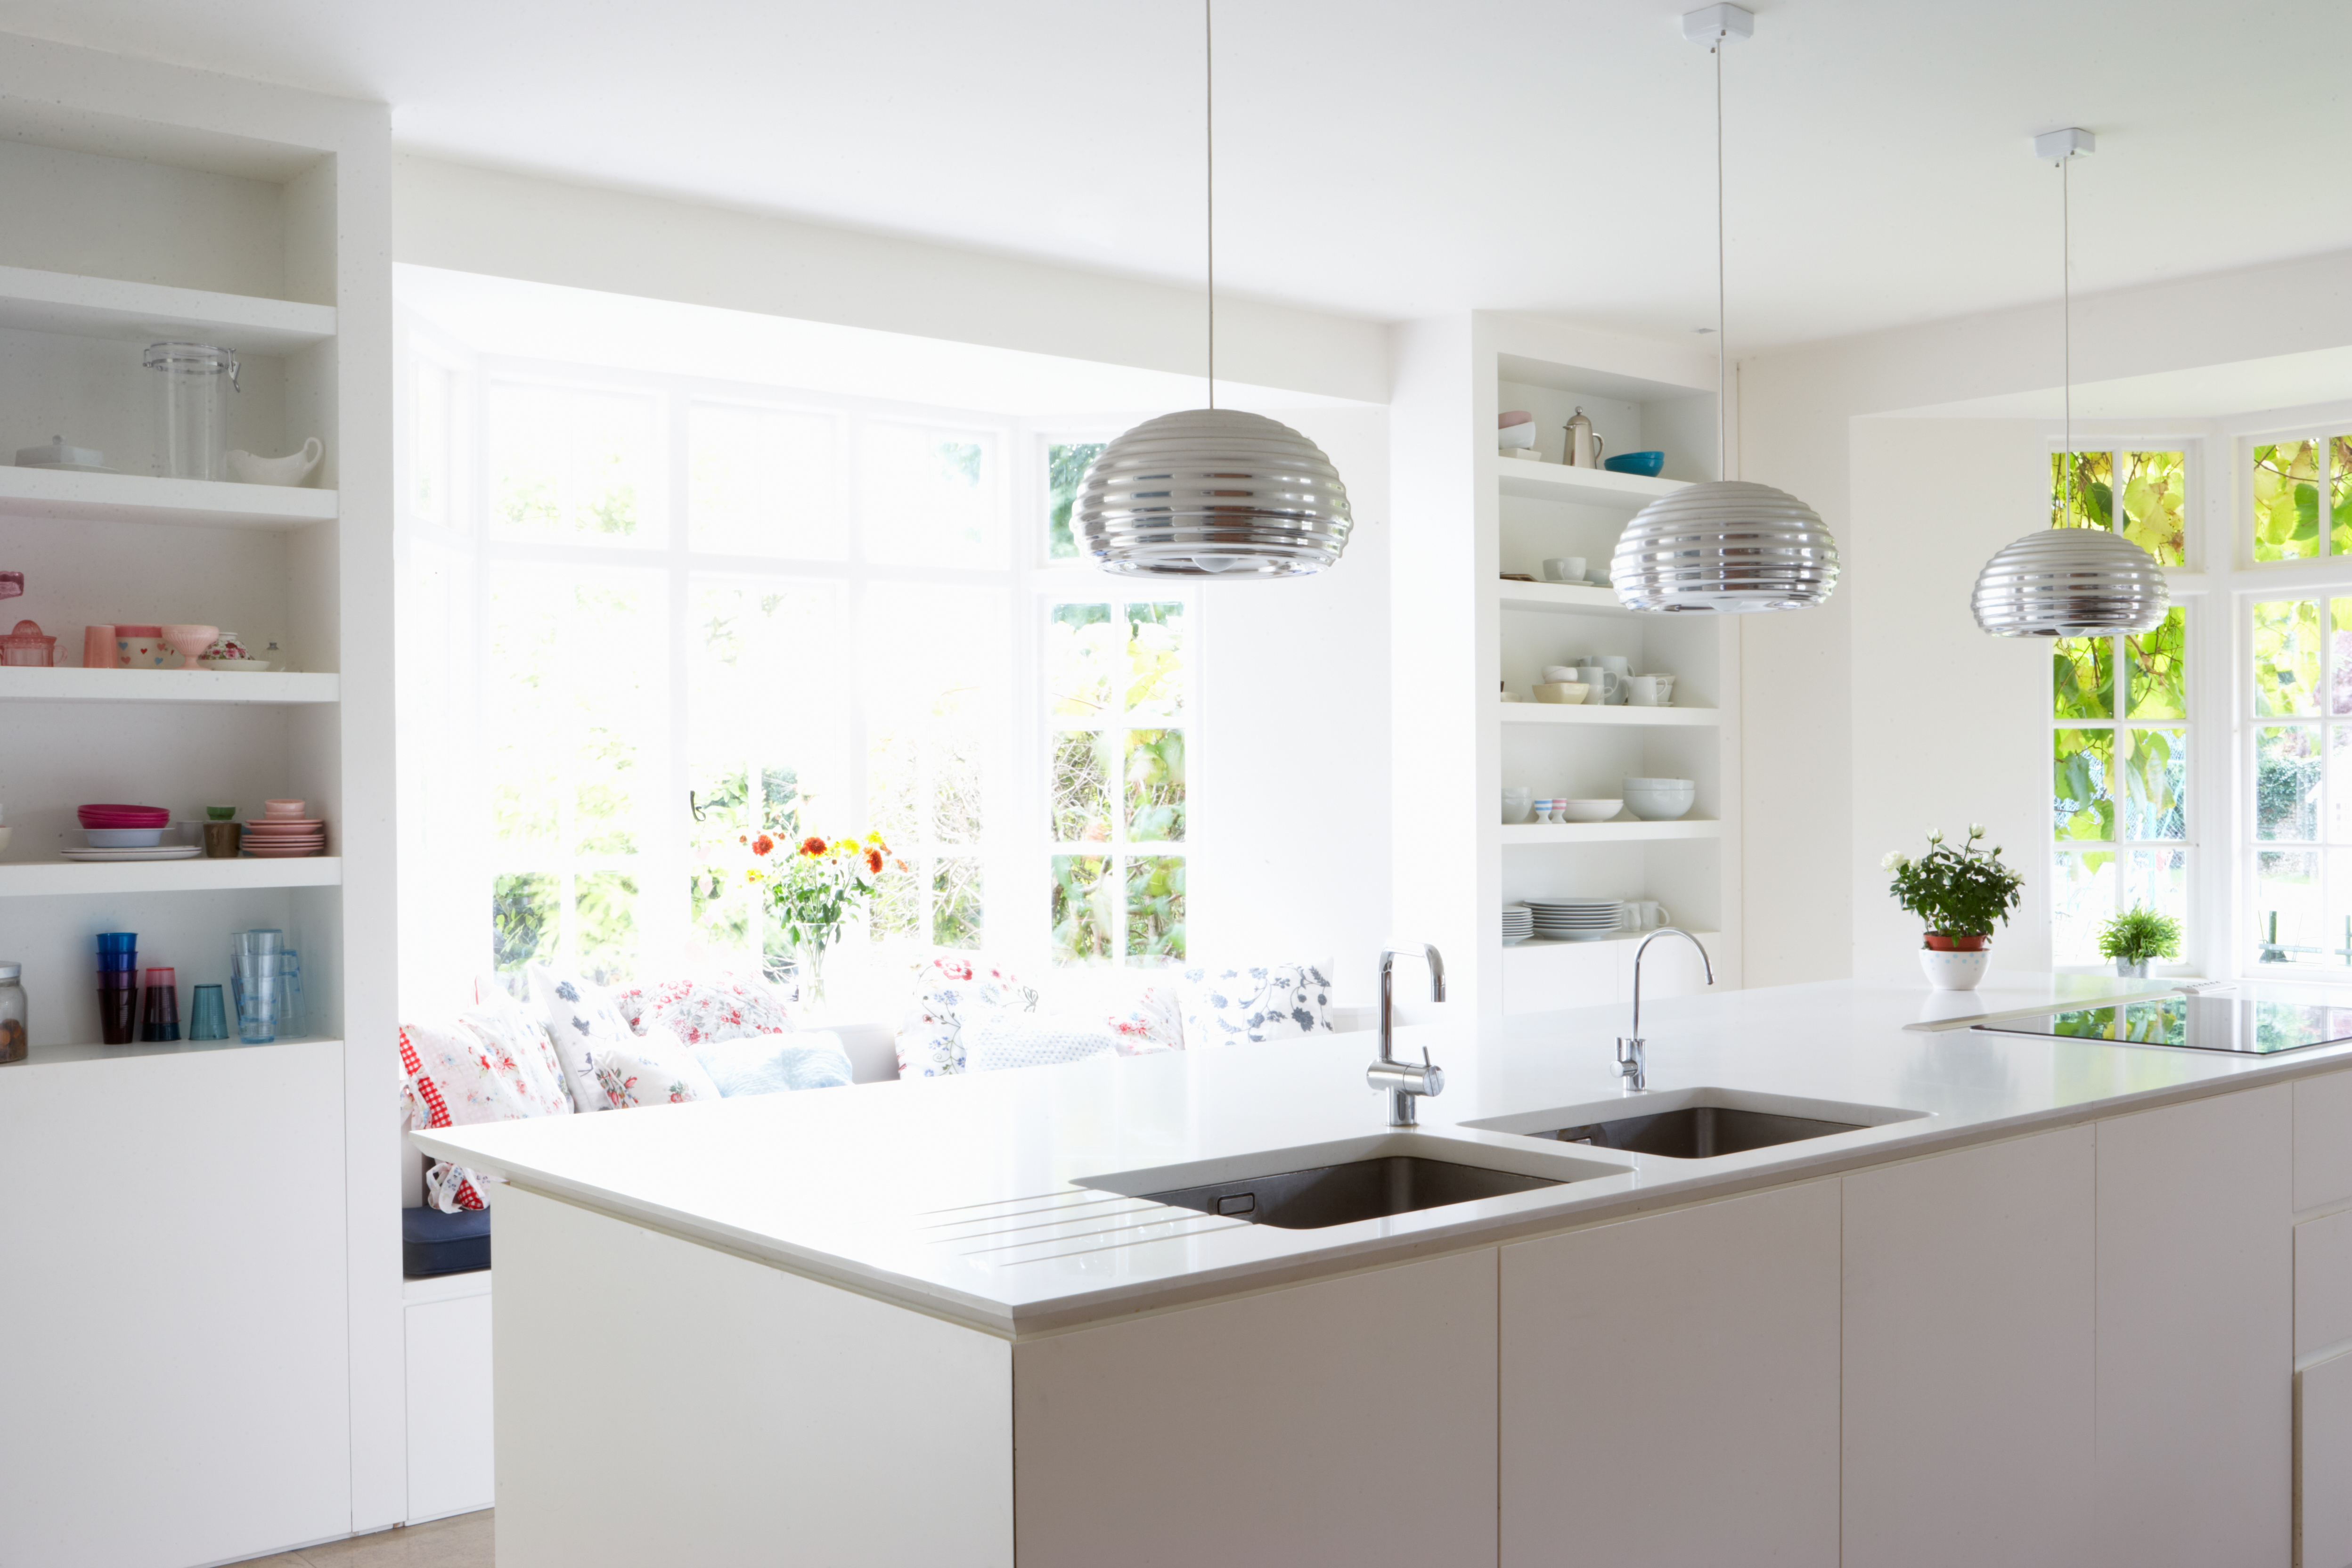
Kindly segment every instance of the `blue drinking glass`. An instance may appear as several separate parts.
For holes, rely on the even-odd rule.
[[[137,934],[131,932],[104,932],[96,934],[97,951],[101,953],[120,953],[135,952],[137,944]]]
[[[194,987],[188,1038],[192,1040],[222,1040],[229,1037],[222,986],[218,984],[200,984]]]

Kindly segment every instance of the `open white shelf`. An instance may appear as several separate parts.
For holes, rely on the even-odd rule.
[[[1669,707],[1639,707],[1631,705],[1565,704],[1517,701],[1497,703],[1503,723],[1508,724],[1650,727],[1710,727],[1721,724],[1721,712],[1716,709]]]
[[[283,529],[337,519],[340,498],[333,490],[119,474],[98,474],[0,466],[0,513],[86,521],[120,521],[200,526],[235,526]]]
[[[1674,821],[1646,821],[1633,819],[1591,823],[1502,825],[1497,830],[1502,845],[1586,845],[1652,841],[1710,839],[1721,837],[1721,822],[1686,818]]]
[[[340,886],[343,877],[340,857],[216,859],[201,858],[177,860],[84,863],[61,860],[0,864],[0,898],[321,887]]]
[[[1499,580],[1496,584],[1499,605],[1505,610],[1631,617],[1638,614],[1620,603],[1613,589],[1591,585]]]
[[[1503,496],[1619,508],[1631,511],[1685,488],[1687,482],[1498,456],[1492,460]]]
[[[1505,942],[1505,953],[1528,950],[1601,946],[1617,943],[1638,942],[1655,933],[1660,928],[1629,929],[1615,931],[1607,936],[1586,942],[1574,942],[1532,937],[1515,942]],[[1718,939],[1721,933],[1711,931],[1691,931],[1690,935],[1706,940]]]
[[[148,1057],[194,1055],[236,1049],[268,1049],[279,1045],[323,1043],[320,1037],[281,1037],[271,1042],[248,1043],[234,1037],[224,1040],[141,1043],[110,1046],[99,1043],[35,1044],[24,1063],[16,1065],[28,1067],[72,1065]],[[192,991],[194,984],[214,982],[182,981],[181,989]],[[184,1015],[181,1026],[185,1029],[188,1020]]]
[[[42,668],[0,667],[0,701],[75,702],[331,703],[340,700],[341,677],[331,673],[275,672],[237,673],[212,670],[136,670],[71,668]]]
[[[0,267],[0,328],[95,336],[144,342],[169,340],[195,340],[247,353],[277,354],[325,341],[337,333],[337,311],[330,306],[14,267]]]

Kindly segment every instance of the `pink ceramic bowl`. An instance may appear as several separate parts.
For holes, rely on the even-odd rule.
[[[271,799],[264,802],[266,817],[271,819],[300,819],[304,815],[308,802],[300,799]]]

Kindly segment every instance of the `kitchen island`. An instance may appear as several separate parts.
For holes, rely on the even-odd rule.
[[[1965,1017],[2162,988],[2149,983],[2005,976],[1970,996],[1840,982],[1651,1004],[1646,1091],[1624,1089],[1612,1060],[1621,1008],[1400,1030],[1403,1055],[1427,1048],[1448,1079],[1415,1130],[1391,1131],[1364,1078],[1370,1035],[416,1134],[420,1148],[497,1173],[497,1449],[501,1568],[646,1563],[995,1564],[1843,1563],[2279,1563],[2352,1559],[2352,1045],[2266,1058],[1979,1032]],[[1518,1191],[1310,1229],[1241,1206],[1260,1176],[1394,1159],[1433,1161]],[[1691,1108],[1850,1129],[1702,1159],[1635,1152],[1532,1135]]]

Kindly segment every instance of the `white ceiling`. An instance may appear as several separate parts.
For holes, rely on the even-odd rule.
[[[0,28],[391,102],[399,143],[417,151],[1169,280],[1197,279],[1201,259],[1201,7],[1196,0],[0,0]],[[2030,132],[2075,122],[2098,132],[2101,151],[2074,168],[2077,288],[2091,290],[2352,247],[2352,206],[2332,184],[2352,158],[2352,119],[2334,76],[2352,54],[2352,6],[2340,0],[1758,0],[1758,35],[1727,55],[1734,350],[2044,300],[2057,292],[2057,175],[2029,156]],[[1227,0],[1217,11],[1220,284],[1235,291],[1388,321],[1476,306],[1557,315],[1640,331],[1683,332],[1712,319],[1711,65],[1674,23],[1694,0]]]

